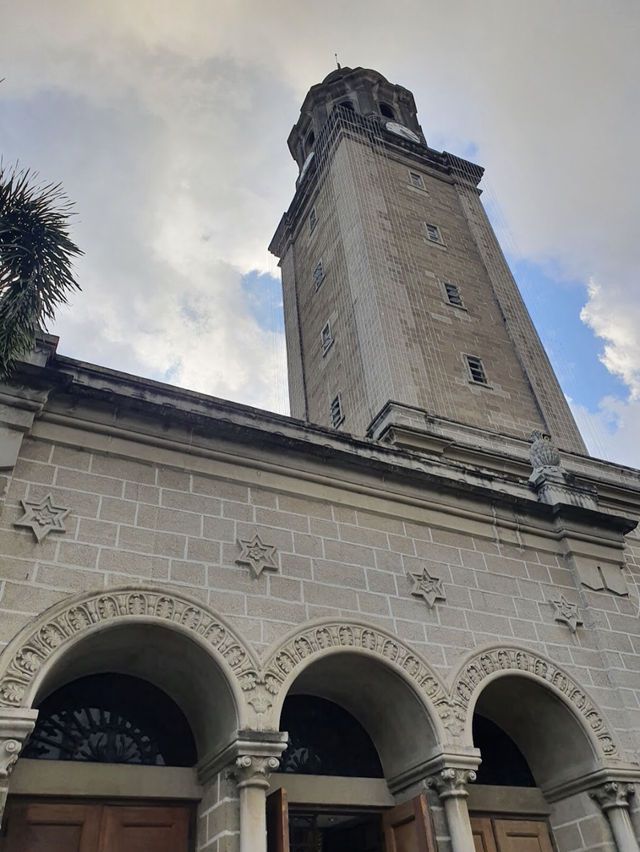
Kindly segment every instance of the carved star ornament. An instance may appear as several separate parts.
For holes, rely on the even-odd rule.
[[[436,601],[446,599],[441,579],[430,575],[429,570],[425,567],[421,573],[410,573],[409,575],[413,581],[413,587],[410,594],[417,597],[422,597],[430,608],[434,606]]]
[[[567,624],[571,632],[574,633],[577,631],[577,626],[584,624],[578,610],[578,605],[567,600],[562,593],[559,598],[551,600],[550,603],[554,606],[555,610],[554,617],[556,621]]]
[[[63,521],[69,513],[70,509],[54,505],[50,492],[40,502],[21,500],[23,515],[13,525],[31,528],[38,542],[42,541],[50,532],[60,532],[64,533],[66,529]]]
[[[236,561],[236,563],[249,565],[255,577],[259,577],[263,570],[268,570],[277,571],[277,566],[275,562],[275,554],[276,550],[275,546],[264,544],[257,533],[250,539],[239,539],[238,542],[241,548],[241,552]]]

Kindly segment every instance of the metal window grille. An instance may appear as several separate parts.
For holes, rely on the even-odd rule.
[[[425,223],[428,239],[431,241],[441,243],[442,241],[439,229],[436,225]]]
[[[311,210],[309,217],[309,224],[310,232],[313,232],[317,224],[318,219],[315,206]]]
[[[314,269],[313,274],[314,287],[316,291],[320,286],[324,278],[324,273],[322,261],[320,259]]]
[[[323,328],[321,332],[322,350],[324,355],[331,346],[333,342],[333,338],[331,328],[328,321]]]
[[[344,420],[344,415],[342,410],[340,394],[337,394],[332,401],[330,409],[332,426],[337,429]]]
[[[422,176],[418,173],[413,172],[409,172],[411,184],[415,187],[424,188],[424,184]]]
[[[462,307],[463,305],[462,299],[460,295],[459,289],[455,284],[445,283],[444,285],[448,301],[455,306]]]
[[[473,382],[488,384],[487,377],[481,359],[475,356],[466,355],[466,357]]]

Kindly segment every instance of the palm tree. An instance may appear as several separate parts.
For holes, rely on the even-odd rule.
[[[83,253],[68,236],[68,222],[72,212],[72,205],[59,184],[39,184],[35,182],[37,177],[28,170],[6,169],[0,162],[0,378],[6,378],[10,373],[16,360],[33,348],[38,331],[46,327],[46,320],[53,320],[56,307],[67,302],[67,293],[79,287],[72,271],[73,258]]]

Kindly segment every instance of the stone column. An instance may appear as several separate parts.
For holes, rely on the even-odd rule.
[[[269,786],[269,775],[278,768],[279,760],[276,756],[252,755],[244,754],[237,758],[233,772],[238,784],[240,807],[240,852],[266,852],[267,847],[266,834],[266,792]]]
[[[475,848],[473,838],[466,799],[468,795],[466,787],[467,783],[475,781],[476,773],[473,769],[463,768],[446,767],[435,775],[426,780],[426,785],[436,790],[443,804],[451,842],[452,852],[475,852]]]
[[[598,803],[609,821],[618,852],[640,852],[640,848],[632,827],[630,816],[630,807],[629,798],[635,793],[633,784],[617,781],[608,781],[590,792],[590,796]]]
[[[38,714],[37,710],[18,708],[6,708],[1,711],[0,722],[0,824],[2,823],[6,801],[9,790],[9,779],[11,772],[17,761],[21,750],[26,740],[33,729]]]

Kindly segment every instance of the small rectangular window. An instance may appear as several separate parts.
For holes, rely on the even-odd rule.
[[[344,420],[344,415],[342,411],[341,400],[340,394],[337,394],[331,403],[331,420],[333,428],[338,428]]]
[[[425,223],[426,230],[428,239],[433,242],[442,243],[442,238],[438,226],[429,223]]]
[[[424,189],[424,184],[422,176],[418,173],[410,171],[409,173],[411,185],[418,188]]]
[[[324,273],[322,260],[320,260],[314,269],[313,273],[314,289],[318,290],[324,278]]]
[[[488,382],[484,367],[480,358],[473,356],[467,355],[466,358],[472,379],[472,381],[483,384],[488,384]]]
[[[311,210],[309,217],[309,224],[310,232],[313,232],[317,224],[318,219],[315,206]]]
[[[450,304],[460,307],[463,307],[463,304],[459,289],[456,285],[449,283],[444,283],[447,298]]]
[[[328,321],[323,328],[321,332],[321,337],[323,356],[329,349],[334,341],[332,334],[331,327]]]

